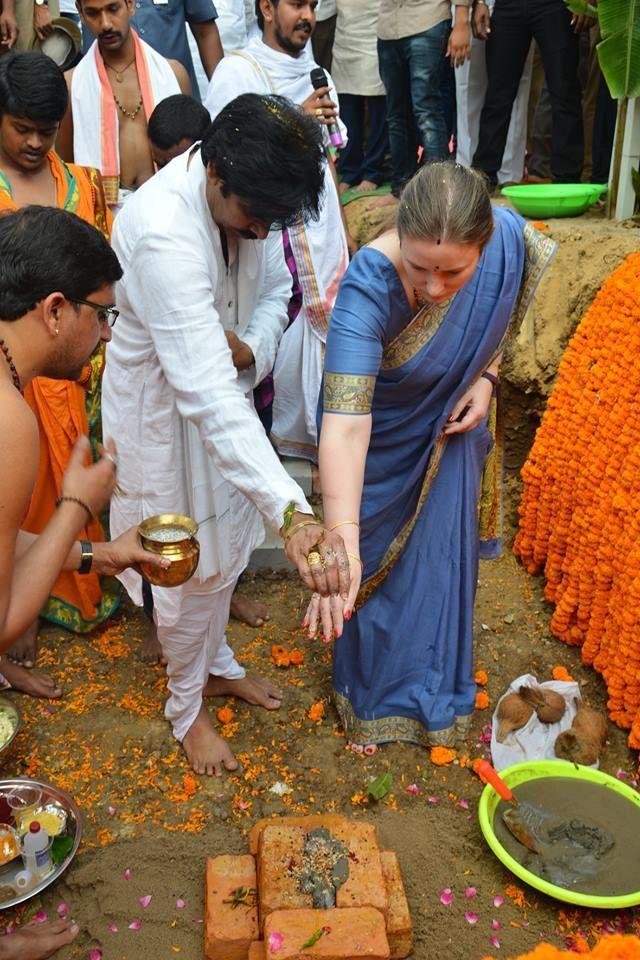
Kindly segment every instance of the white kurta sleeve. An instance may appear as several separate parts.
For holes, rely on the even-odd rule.
[[[124,281],[131,308],[148,328],[160,365],[173,394],[179,415],[194,424],[208,453],[222,477],[251,500],[269,525],[276,530],[281,527],[285,508],[292,500],[302,512],[312,512],[302,491],[281,465],[248,399],[241,389],[221,321],[213,304],[216,278],[211,275],[211,265],[199,256],[192,236],[185,227],[184,232],[173,229],[170,240],[150,232],[139,242],[131,255]]]
[[[275,230],[263,243],[265,258],[262,288],[252,315],[247,325],[240,335],[242,340],[249,345],[253,352],[255,363],[255,378],[252,386],[257,386],[274,368],[278,346],[288,323],[287,308],[292,289],[292,278],[284,257],[282,233]]]

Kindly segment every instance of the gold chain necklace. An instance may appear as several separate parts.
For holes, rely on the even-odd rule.
[[[107,68],[113,72],[118,83],[123,83],[124,75],[129,68],[135,61],[135,55],[131,62],[126,65],[122,70],[118,70],[107,62],[105,59],[104,62]]]
[[[135,120],[141,109],[144,103],[141,96],[138,103],[134,110],[127,110],[114,94],[114,100],[117,106],[124,115],[132,120]]]

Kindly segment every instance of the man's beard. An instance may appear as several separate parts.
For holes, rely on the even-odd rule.
[[[275,36],[279,46],[286,52],[290,54],[297,55],[303,51],[311,37],[311,33],[310,31],[303,43],[296,43],[288,37],[284,36],[277,22],[275,25]]]

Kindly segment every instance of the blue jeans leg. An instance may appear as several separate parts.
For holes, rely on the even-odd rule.
[[[406,40],[382,40],[378,39],[378,54],[380,74],[386,93],[386,106],[389,141],[392,167],[392,189],[397,192],[416,170],[417,162],[411,110],[411,95],[409,65],[406,53]]]
[[[405,39],[409,64],[411,99],[413,113],[420,141],[426,154],[426,159],[433,160],[445,159],[448,155],[448,141],[442,92],[442,65],[451,28],[451,20],[445,20],[430,29]]]
[[[347,128],[348,137],[346,146],[341,150],[339,168],[341,181],[353,186],[357,185],[362,178],[361,173],[363,158],[365,112],[364,108],[365,98],[354,94],[339,94],[339,101],[340,115]]]
[[[368,123],[366,145],[361,172],[361,180],[367,180],[382,185],[384,178],[384,157],[388,147],[388,140],[386,120],[385,96],[371,96],[366,98],[368,117]]]

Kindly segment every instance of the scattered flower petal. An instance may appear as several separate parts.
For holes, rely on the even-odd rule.
[[[117,811],[117,810],[115,806],[109,805],[107,809],[108,811],[109,816],[114,817]]]
[[[420,793],[419,787],[414,783],[407,786],[407,792],[411,794],[416,795]]]
[[[140,920],[134,920],[133,922],[129,924],[129,929],[136,931],[140,930],[142,925]]]
[[[471,912],[465,912],[464,915],[466,921],[471,925],[475,925],[478,921],[478,914]]]
[[[500,949],[500,942],[497,936],[496,937],[495,935],[491,937],[491,942],[495,949]]]
[[[113,922],[108,925],[109,932],[113,933],[118,933],[118,928],[117,923]]]
[[[498,931],[502,929],[502,926],[499,921],[498,921],[494,919],[492,921],[492,928],[494,931]]]
[[[440,895],[440,901],[443,905],[448,906],[452,905],[453,899],[451,888],[444,888]]]
[[[474,898],[477,894],[477,889],[473,886],[471,886],[466,888],[465,893],[465,897],[469,899]]]
[[[65,902],[61,902],[57,908],[57,912],[60,917],[64,917],[68,911],[68,904]]]
[[[428,802],[432,804],[436,804],[440,801],[439,800],[438,798],[434,796],[430,796],[428,799]]]
[[[283,796],[292,792],[292,787],[281,781],[277,781],[269,787],[269,792],[274,794],[278,796]]]
[[[470,806],[467,800],[460,800],[457,805],[459,807],[463,809],[468,810]]]
[[[124,876],[125,880],[129,880],[131,875],[131,872],[129,868],[126,868],[124,872]]]
[[[628,775],[626,771],[622,769],[618,769],[616,773],[616,778],[617,778],[621,780],[627,779]]]
[[[47,913],[41,909],[34,918],[34,922],[40,924],[47,922],[48,917]]]
[[[504,903],[504,899],[502,896],[498,895],[494,897],[493,904],[495,908],[497,908],[501,907]]]
[[[275,953],[281,949],[284,942],[284,937],[281,933],[273,931],[269,936],[268,945],[270,952]]]
[[[139,902],[143,909],[146,909],[149,905],[152,899],[152,895],[146,895],[140,898],[139,897]]]
[[[94,948],[89,951],[89,960],[102,960],[102,955],[103,957],[102,951],[98,948]]]
[[[176,905],[177,909],[184,909],[186,905],[185,900],[181,898],[177,898]]]

